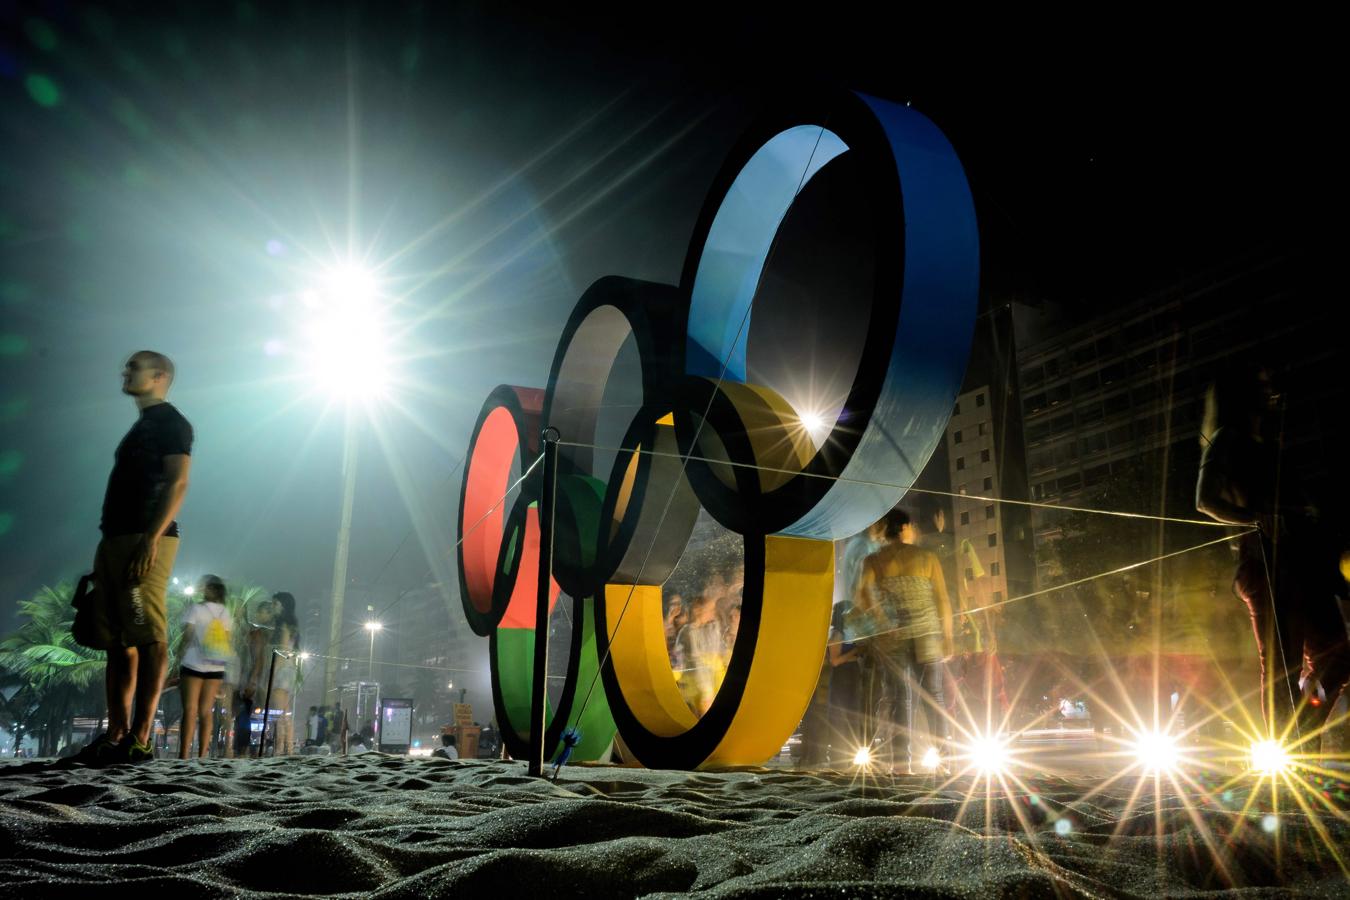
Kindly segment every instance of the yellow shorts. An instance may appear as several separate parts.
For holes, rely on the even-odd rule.
[[[142,535],[129,535],[105,536],[100,542],[96,553],[94,577],[96,588],[88,598],[89,610],[80,612],[89,616],[88,633],[93,642],[88,645],[103,649],[142,646],[154,643],[167,643],[166,592],[179,544],[178,537],[160,538],[154,566],[138,583],[128,576],[127,571],[132,555]]]

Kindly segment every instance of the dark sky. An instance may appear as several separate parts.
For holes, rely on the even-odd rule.
[[[829,80],[914,104],[946,131],[967,166],[981,223],[984,296],[1058,301],[1079,315],[1246,256],[1274,253],[1309,241],[1329,180],[1328,63],[1311,28],[1294,43],[1267,22],[1239,34],[1139,22],[1130,32],[1058,21],[1034,41],[1003,35],[978,47],[957,30],[886,21],[832,7],[801,16],[730,14],[720,7],[682,7],[660,26],[634,14],[526,15],[496,4],[184,4],[175,7],[0,3],[0,595],[7,610],[41,584],[75,576],[93,555],[100,499],[115,444],[135,416],[117,381],[124,356],[142,346],[165,350],[180,365],[172,399],[196,425],[198,440],[179,573],[213,572],[319,601],[328,592],[340,491],[341,416],[296,376],[292,346],[301,292],[348,247],[379,265],[400,331],[400,388],[363,431],[351,578],[382,596],[447,573],[460,460],[481,400],[497,382],[543,383],[559,327],[584,286],[605,273],[676,282],[704,190],[753,109],[755,97],[797,79]]]

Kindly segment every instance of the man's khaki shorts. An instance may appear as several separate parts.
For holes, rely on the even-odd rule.
[[[164,537],[160,539],[154,565],[144,578],[137,582],[132,581],[127,572],[132,555],[142,536],[135,534],[104,537],[99,543],[95,560],[96,589],[90,597],[90,628],[95,646],[103,648],[142,646],[155,643],[167,643],[166,592],[179,544],[178,538]]]

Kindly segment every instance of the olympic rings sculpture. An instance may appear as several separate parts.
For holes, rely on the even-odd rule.
[[[821,90],[766,109],[730,155],[706,196],[678,287],[609,276],[586,289],[563,330],[545,389],[501,385],[488,396],[473,432],[460,500],[458,558],[463,609],[474,632],[490,637],[494,710],[508,749],[517,758],[526,753],[539,559],[539,476],[529,471],[510,510],[498,506],[514,471],[527,471],[539,454],[545,426],[559,432],[551,602],[568,597],[573,627],[563,688],[555,693],[543,744],[551,756],[567,727],[581,725],[574,760],[597,759],[616,733],[644,766],[684,769],[760,763],[777,753],[810,702],[825,649],[833,591],[834,541],[859,532],[898,502],[940,441],[964,374],[978,297],[978,237],[972,198],[958,157],[938,127],[913,109],[859,93]],[[665,641],[660,591],[684,552],[701,508],[743,539],[745,571],[740,624],[722,684],[701,718],[692,713],[676,686]],[[641,400],[609,465],[595,447],[604,398],[625,345],[638,348]],[[817,409],[803,409],[800,385],[818,375],[833,386]],[[599,674],[605,690],[577,700]]]

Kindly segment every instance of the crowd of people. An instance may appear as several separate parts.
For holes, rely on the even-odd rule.
[[[294,596],[285,591],[241,606],[237,614],[228,609],[226,585],[219,577],[210,574],[202,579],[195,601],[184,610],[180,623],[177,657],[182,661],[176,677],[183,707],[178,752],[180,759],[217,755],[231,757],[259,750],[264,736],[254,734],[257,711],[264,703],[274,712],[268,719],[267,749],[276,754],[286,755],[296,750],[293,703],[297,683],[299,630]]]
[[[703,589],[686,601],[678,592],[666,596],[664,614],[666,642],[676,680],[687,705],[699,716],[707,711],[721,685],[738,632],[744,576],[741,567],[727,571],[715,572]]]

